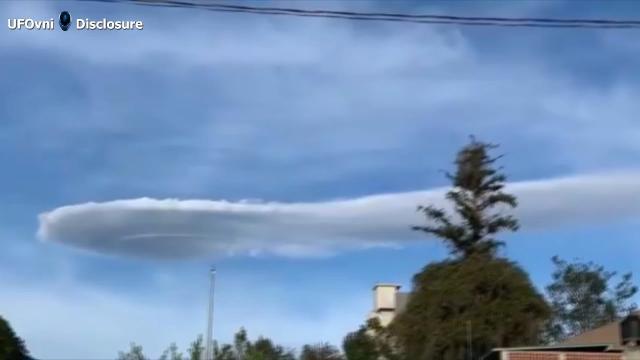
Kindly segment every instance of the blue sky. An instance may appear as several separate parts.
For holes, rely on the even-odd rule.
[[[207,266],[214,261],[219,268],[215,338],[227,341],[241,325],[253,336],[263,334],[289,346],[318,341],[339,342],[346,332],[357,327],[371,307],[371,286],[377,282],[397,282],[408,288],[412,274],[428,262],[444,258],[447,251],[436,241],[409,232],[415,204],[437,200],[440,187],[448,185],[442,174],[470,133],[502,145],[503,163],[522,201],[523,230],[507,238],[505,254],[520,262],[540,288],[549,281],[551,255],[597,261],[613,270],[640,272],[638,260],[640,126],[637,119],[640,90],[638,31],[618,31],[468,28],[269,17],[111,4],[30,1],[0,3],[2,17],[51,17],[65,9],[76,17],[144,20],[143,32],[0,32],[2,94],[0,98],[0,163],[3,168],[0,217],[0,309],[38,358],[110,358],[136,340],[154,357],[173,340],[183,348],[206,327]],[[640,7],[633,2],[600,3],[552,2],[333,2],[272,4],[367,11],[384,10],[470,15],[638,18]],[[148,233],[150,225],[173,236],[123,237]],[[261,199],[269,203],[241,203],[245,199]],[[180,237],[192,229],[198,237]]]

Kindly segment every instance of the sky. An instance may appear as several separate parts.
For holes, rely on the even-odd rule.
[[[36,358],[45,359],[109,359],[136,341],[154,358],[173,341],[182,349],[206,329],[208,267],[217,266],[214,338],[227,342],[241,326],[253,337],[264,335],[290,347],[325,341],[339,345],[343,336],[361,325],[372,306],[372,285],[389,281],[410,289],[412,276],[427,263],[447,258],[447,249],[439,241],[409,230],[422,221],[414,209],[421,204],[440,204],[448,183],[443,174],[470,134],[500,145],[501,163],[511,182],[507,188],[521,199],[516,214],[523,222],[520,232],[502,236],[508,245],[500,253],[520,263],[540,290],[550,281],[552,256],[596,262],[611,270],[639,273],[640,157],[640,75],[640,45],[637,30],[573,30],[460,27],[265,16],[94,2],[0,2],[1,17],[51,18],[65,9],[78,18],[144,21],[144,30],[135,32],[82,31],[0,31],[0,166],[5,169],[0,181],[0,315],[8,319]],[[640,18],[640,5],[635,3],[571,2],[422,2],[271,2],[272,6],[484,16]]]

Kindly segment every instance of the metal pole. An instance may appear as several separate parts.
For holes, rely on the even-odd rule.
[[[472,326],[471,321],[467,321],[467,336],[469,360],[473,360],[473,356],[472,337]]]
[[[213,335],[213,320],[214,300],[214,296],[215,280],[216,270],[213,266],[210,270],[210,287],[209,298],[208,317],[207,338],[206,343],[205,360],[214,360],[214,353],[212,341]]]

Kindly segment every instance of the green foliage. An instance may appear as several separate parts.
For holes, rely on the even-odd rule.
[[[380,360],[398,360],[402,358],[395,345],[395,339],[388,329],[381,326],[378,320],[374,318],[369,320],[365,326],[361,326],[357,331],[348,334],[343,341],[343,350],[347,360],[367,360],[371,359]]]
[[[547,342],[557,342],[619,319],[625,316],[637,306],[630,301],[638,291],[638,287],[633,285],[631,273],[623,274],[620,281],[616,284],[611,283],[617,274],[606,270],[602,267],[591,262],[578,262],[570,263],[557,257],[552,258],[555,269],[552,275],[553,281],[546,289],[553,312],[553,317],[548,326],[547,337]]]
[[[400,350],[404,359],[456,360],[467,358],[471,352],[478,357],[493,348],[523,345],[534,345],[540,342],[543,329],[550,315],[550,310],[544,298],[536,291],[527,275],[517,264],[496,256],[496,250],[504,244],[494,236],[505,230],[514,231],[518,230],[518,220],[512,216],[501,214],[499,209],[517,207],[516,197],[503,191],[507,177],[494,166],[499,157],[490,157],[489,153],[496,145],[479,142],[472,138],[470,143],[460,150],[455,161],[456,173],[447,175],[452,182],[452,188],[447,194],[447,199],[452,203],[454,214],[448,214],[446,210],[430,206],[418,207],[426,215],[427,225],[413,227],[442,239],[456,256],[452,259],[427,265],[422,271],[413,277],[413,290],[406,308],[389,327],[393,340],[394,347]]]
[[[296,358],[293,352],[279,345],[275,345],[270,339],[262,337],[253,342],[249,340],[247,333],[244,329],[240,329],[235,335],[233,344],[224,344],[220,345],[214,341],[213,347],[214,355],[216,360],[295,360]],[[172,344],[163,353],[160,360],[205,360],[205,350],[203,337],[200,334],[195,341],[193,341],[187,351],[188,357],[179,352],[176,344]],[[132,343],[129,352],[119,352],[118,360],[149,360],[144,355],[141,346]]]
[[[378,359],[380,354],[376,346],[375,339],[367,333],[366,327],[362,327],[354,332],[348,333],[343,342],[343,350],[347,360],[361,360]]]
[[[241,329],[235,334],[233,344],[220,344],[214,342],[213,347],[214,355],[216,360],[297,360],[293,351],[286,349],[282,346],[274,344],[272,340],[264,337],[260,337],[254,341],[251,341],[248,336],[246,330]],[[203,337],[200,334],[195,341],[193,341],[187,351],[188,357],[179,352],[176,344],[171,344],[163,353],[160,360],[205,360],[205,350]],[[300,360],[345,360],[336,348],[326,344],[322,343],[315,345],[306,345],[303,349]],[[141,346],[132,343],[129,352],[119,352],[118,360],[149,360],[144,355]],[[16,358],[16,360],[22,360],[22,358]],[[11,358],[7,360],[15,360]]]
[[[164,351],[159,360],[186,360],[183,356],[183,354],[178,351],[178,346],[174,343],[172,343],[167,350]]]
[[[136,344],[131,342],[130,346],[130,350],[127,352],[120,352],[118,356],[118,360],[149,360],[148,358],[144,356],[142,346]]]
[[[240,329],[235,335],[233,345],[229,344],[224,344],[220,346],[215,343],[214,352],[216,360],[296,360],[294,355],[290,350],[285,350],[282,346],[274,344],[270,339],[262,337],[253,342],[249,340],[247,333],[244,329]]]
[[[246,331],[243,327],[234,335],[234,346],[236,355],[238,360],[244,360],[246,357],[248,352],[251,345],[250,341],[248,340],[248,336]]]
[[[495,347],[503,347],[539,344],[541,331],[549,316],[550,311],[544,299],[532,285],[526,273],[514,263],[504,259],[478,254],[477,255],[454,259],[427,265],[421,272],[414,276],[413,292],[404,312],[400,314],[390,326],[389,330],[393,333],[405,359],[459,360],[467,357],[467,324],[471,325],[473,355],[481,355]]]
[[[235,360],[236,356],[234,350],[232,346],[228,344],[224,344],[219,349],[216,344],[216,346],[214,349],[215,359],[218,360]]]
[[[274,345],[272,341],[266,338],[260,337],[253,344],[249,343],[248,348],[245,359],[248,360],[295,360],[295,357],[292,352],[286,351],[283,347],[278,345]]]
[[[0,359],[7,360],[26,360],[30,359],[26,348],[22,339],[17,336],[6,319],[0,316]]]
[[[204,357],[205,357],[204,352],[205,351],[203,343],[203,339],[202,335],[199,335],[190,345],[189,350],[188,348],[189,359],[192,360],[205,360]]]
[[[333,346],[325,343],[321,343],[313,345],[307,345],[303,346],[301,354],[298,360],[342,360],[344,359],[339,350]]]
[[[471,142],[460,150],[455,161],[456,173],[446,175],[452,182],[452,188],[445,197],[452,203],[455,214],[448,214],[446,210],[432,206],[419,206],[418,210],[425,214],[427,225],[421,226],[414,226],[413,229],[433,235],[443,240],[449,247],[453,254],[466,257],[477,253],[494,254],[503,242],[495,238],[496,234],[504,230],[517,231],[519,222],[512,216],[503,214],[495,210],[505,206],[513,208],[517,206],[517,201],[514,196],[502,191],[507,177],[498,171],[494,165],[500,157],[490,157],[489,152],[497,146],[480,142],[471,137]]]

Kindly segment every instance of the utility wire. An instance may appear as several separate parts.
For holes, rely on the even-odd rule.
[[[471,26],[531,27],[542,28],[579,28],[602,29],[640,29],[640,20],[587,19],[534,18],[524,17],[511,18],[505,17],[480,17],[425,14],[411,14],[372,12],[337,11],[329,10],[312,10],[293,8],[244,6],[212,2],[205,3],[182,0],[91,0],[97,2],[108,2],[127,3],[157,7],[186,8],[220,12],[246,13],[253,14],[327,18],[368,21],[386,21],[425,24],[441,24]]]

